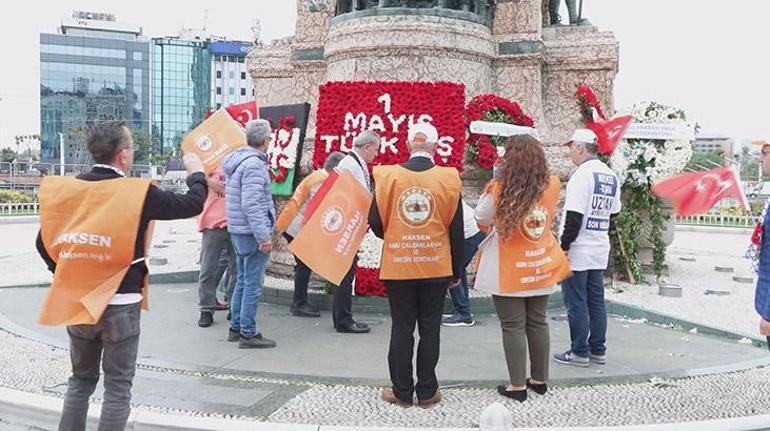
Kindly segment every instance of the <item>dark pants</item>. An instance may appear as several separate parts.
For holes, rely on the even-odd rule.
[[[767,336],[767,341],[769,351],[770,349],[770,336]]]
[[[72,375],[69,380],[59,427],[60,431],[85,430],[90,397],[94,392],[100,376],[100,361],[104,374],[104,396],[98,430],[109,431],[124,430],[130,411],[131,390],[135,372],[140,329],[140,303],[128,305],[108,306],[100,320],[94,325],[74,325],[67,328],[70,341],[70,355],[72,366]]]
[[[199,298],[199,307],[201,311],[213,312],[215,308],[217,288],[226,268],[231,275],[237,272],[235,254],[226,228],[220,229],[205,229],[202,233],[199,284],[198,294]],[[227,266],[221,265],[223,253],[227,253]],[[229,282],[234,287],[237,278],[231,276]],[[229,298],[233,290],[228,283],[227,293]]]
[[[461,277],[461,285],[449,290],[453,302],[454,312],[464,317],[470,318],[472,314],[470,310],[469,291],[469,287],[467,277],[467,267],[471,262],[477,251],[480,243],[484,240],[486,234],[482,232],[478,233],[464,240],[464,244],[465,260]]]
[[[417,285],[412,286],[387,288],[392,321],[391,336],[388,358],[390,375],[395,396],[401,400],[411,402],[415,391],[419,401],[432,398],[439,387],[435,370],[439,358],[441,318],[447,286],[441,285]],[[416,366],[417,384],[414,386],[412,360],[414,353],[414,334],[415,324],[417,324],[420,338],[417,350]]]
[[[353,323],[352,310],[352,285],[356,270],[357,256],[353,262],[350,269],[341,282],[339,286],[335,289],[333,301],[333,309],[332,314],[334,327],[345,326],[349,325]]]
[[[570,329],[571,343],[571,350],[573,354],[583,357],[588,357],[590,352],[597,355],[605,355],[606,349],[607,313],[604,299],[603,270],[589,270],[585,271],[574,271],[573,276],[562,282],[562,291],[565,305],[567,309]]]
[[[294,258],[296,262],[294,280],[294,291],[292,309],[307,303],[308,301],[308,286],[312,270],[294,254]],[[290,244],[294,239],[291,235],[284,233],[283,236]]]
[[[548,381],[550,340],[549,329],[546,315],[549,295],[530,297],[515,297],[493,296],[494,303],[501,325],[504,351],[511,384],[515,386],[524,387],[526,382],[527,351],[529,355],[532,378],[543,382]]]

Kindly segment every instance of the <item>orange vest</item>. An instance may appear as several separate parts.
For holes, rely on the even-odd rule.
[[[461,190],[461,183],[458,172],[454,168],[437,167],[421,172],[414,172],[400,166],[379,166],[374,168],[375,190],[378,211],[383,223],[384,239],[380,272],[380,280],[413,280],[449,277],[453,274],[448,228],[456,212]]]
[[[92,324],[97,323],[123,280],[133,261],[137,233],[145,198],[151,182],[147,180],[134,178],[122,178],[99,181],[87,181],[64,177],[49,176],[44,179],[39,191],[41,236],[44,245],[51,258],[57,263],[53,281],[40,314],[39,323],[52,326],[61,325]],[[143,308],[147,309],[147,276],[143,291]],[[147,230],[146,244],[149,248],[152,231],[152,225]]]
[[[549,185],[543,193],[537,205],[517,228],[506,238],[499,237],[499,284],[501,292],[514,292],[542,288],[554,285],[562,281],[571,275],[569,263],[552,230],[552,226],[557,207],[561,183],[557,176],[551,176]],[[491,185],[496,201],[499,202],[499,183],[495,182]]]
[[[322,168],[311,173],[300,182],[290,200],[288,201],[278,217],[275,224],[276,231],[283,233],[289,228],[299,214],[302,208],[307,202],[314,188],[322,183],[328,176],[328,172]]]

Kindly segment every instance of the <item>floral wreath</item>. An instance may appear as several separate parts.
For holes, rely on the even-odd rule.
[[[296,127],[296,118],[293,116],[289,116],[279,119],[277,127],[273,131],[271,141],[268,147],[269,161],[270,168],[269,170],[271,178],[275,183],[281,183],[287,180],[289,169],[294,167],[297,154],[296,155],[300,132]]]
[[[466,128],[474,121],[484,121],[509,124],[520,126],[533,127],[534,121],[524,113],[518,103],[509,100],[493,94],[486,94],[475,97],[468,103],[465,113]],[[500,149],[503,145],[506,138],[489,136],[477,134],[470,134],[467,142],[466,153],[469,161],[474,161],[483,169],[491,169],[497,160]]]

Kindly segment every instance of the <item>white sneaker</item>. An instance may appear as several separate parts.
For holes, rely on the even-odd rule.
[[[606,354],[602,355],[597,355],[592,353],[590,356],[590,362],[593,363],[597,364],[602,365],[606,364],[606,358],[607,358]]]

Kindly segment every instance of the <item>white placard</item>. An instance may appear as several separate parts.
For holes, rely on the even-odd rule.
[[[672,124],[660,124],[638,123],[632,123],[626,131],[623,137],[625,139],[665,140],[680,140],[693,141],[695,138],[694,128],[691,126]]]
[[[470,129],[471,133],[492,136],[509,137],[519,135],[529,135],[539,140],[537,129],[531,127],[519,126],[511,124],[482,121],[473,121],[470,125]]]

